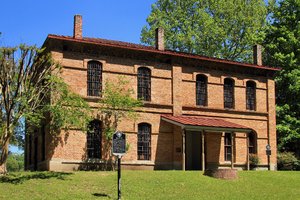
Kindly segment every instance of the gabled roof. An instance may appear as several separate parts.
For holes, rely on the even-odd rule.
[[[235,131],[248,132],[252,131],[251,128],[241,125],[220,119],[212,118],[207,118],[195,116],[181,116],[165,115],[161,115],[162,120],[164,120],[171,123],[182,127],[183,128],[193,130],[201,130],[222,131]]]
[[[276,68],[265,66],[261,66],[252,64],[244,63],[222,59],[215,58],[211,57],[203,56],[195,54],[180,52],[168,50],[159,50],[151,46],[148,46],[137,44],[126,42],[111,40],[96,38],[83,37],[82,39],[78,39],[70,36],[65,36],[59,35],[49,34],[46,40],[53,39],[61,40],[80,43],[91,44],[102,46],[119,48],[124,49],[140,51],[145,52],[154,53],[163,55],[179,57],[183,58],[187,58],[205,61],[220,63],[239,66],[254,68],[275,71],[279,71],[280,69],[281,68]]]

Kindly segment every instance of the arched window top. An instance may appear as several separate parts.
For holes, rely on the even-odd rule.
[[[232,85],[233,86],[235,82],[235,80],[231,78],[225,78],[224,81],[224,85]]]
[[[139,126],[147,126],[151,127],[151,124],[146,122],[142,122],[137,125]]]
[[[87,79],[87,95],[90,96],[101,96],[102,88],[102,63],[93,60],[88,62]]]
[[[138,98],[145,101],[151,101],[151,71],[149,68],[145,67],[139,67],[138,70],[138,86],[137,84],[138,90]]]
[[[256,88],[256,82],[251,80],[248,80],[246,83],[246,87],[249,87]]]
[[[102,63],[96,60],[91,60],[87,62],[89,63],[87,64],[98,64],[102,66]]]
[[[98,119],[93,119],[93,120],[89,122],[89,126],[93,124],[99,124],[101,127],[101,123],[103,123]]]
[[[202,74],[197,74],[196,77],[196,81],[207,82],[207,76]]]
[[[138,70],[138,74],[152,75],[151,74],[151,69],[150,69],[146,67],[139,67]]]

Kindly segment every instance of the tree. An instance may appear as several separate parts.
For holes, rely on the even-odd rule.
[[[0,166],[2,166],[2,173],[6,173],[6,164],[8,153],[8,144],[17,142],[21,131],[24,139],[24,124],[29,134],[32,127],[39,127],[42,121],[48,119],[51,121],[52,131],[56,128],[69,128],[73,126],[81,128],[86,126],[89,116],[89,107],[87,103],[77,95],[71,92],[59,76],[60,70],[60,66],[53,62],[49,53],[32,46],[21,45],[15,48],[0,48],[0,149]]]
[[[119,76],[117,81],[113,80],[108,80],[105,85],[105,88],[103,93],[103,97],[100,101],[102,106],[99,110],[99,114],[102,118],[103,124],[104,125],[105,145],[104,152],[107,153],[106,158],[108,158],[111,165],[112,158],[110,153],[112,137],[116,130],[117,130],[118,126],[122,119],[126,118],[135,119],[137,116],[136,108],[142,106],[142,101],[132,97],[134,93],[132,89],[127,88],[128,82],[123,76]]]
[[[265,47],[267,52],[266,57],[267,64],[269,65],[281,67],[282,69],[276,78],[276,92],[277,114],[277,125],[278,145],[279,151],[293,151],[300,159],[300,22],[300,0],[281,0],[275,7],[273,12],[272,23],[266,30],[266,34]]]
[[[158,0],[152,7],[152,11],[147,19],[148,25],[143,27],[141,35],[141,42],[147,44],[154,45],[155,41],[154,36],[154,30],[159,27],[165,28],[165,44],[168,49],[184,52],[197,54],[214,57],[246,62],[252,60],[252,45],[262,42],[264,35],[262,29],[266,22],[267,8],[263,0],[254,0],[250,1],[238,0],[240,1],[232,0],[180,0]]]

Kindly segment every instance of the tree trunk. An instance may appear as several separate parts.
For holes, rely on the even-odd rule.
[[[2,145],[0,157],[0,174],[6,174],[7,172],[6,163],[8,155],[9,147],[10,136],[10,132],[9,128],[6,128],[5,131],[4,137],[2,137],[2,142],[1,146]]]
[[[7,140],[2,147],[1,151],[2,149],[2,151],[0,159],[0,174],[6,174],[7,172],[6,163],[8,155],[8,145],[9,147],[8,143],[9,144],[8,140]]]

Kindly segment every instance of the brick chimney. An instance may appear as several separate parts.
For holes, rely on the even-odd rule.
[[[75,15],[74,18],[74,22],[73,37],[76,39],[82,39],[82,16],[80,15]]]
[[[155,30],[156,35],[155,40],[156,38],[156,49],[164,51],[165,50],[164,43],[164,29],[160,27]]]
[[[258,45],[254,45],[253,48],[253,63],[260,66],[262,65],[262,46],[257,44]]]

